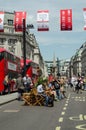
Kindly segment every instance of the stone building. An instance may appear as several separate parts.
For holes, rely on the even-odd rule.
[[[24,56],[24,52],[23,37],[23,32],[15,32],[14,25],[14,12],[4,12],[4,32],[0,32],[0,46],[1,48],[5,48],[9,51],[21,58]],[[25,38],[26,36],[26,58],[29,59],[33,60],[34,62],[38,63],[42,70],[43,72],[44,70],[44,61],[39,48],[38,44],[36,40],[35,35],[30,33],[30,28],[28,31],[26,28]]]
[[[86,76],[86,41],[83,45],[82,56],[81,54],[81,59],[82,69],[81,67],[82,71],[82,75]]]

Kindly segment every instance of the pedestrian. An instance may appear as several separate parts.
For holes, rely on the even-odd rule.
[[[3,85],[4,83],[4,89],[3,93],[5,93],[7,89],[8,94],[9,92],[10,94],[10,79],[8,75],[9,74],[7,74],[4,79]]]
[[[53,87],[54,86],[58,100],[61,100],[61,96],[60,87],[60,80],[55,78],[54,79],[52,83]]]
[[[17,79],[16,82],[16,86],[18,90],[18,100],[22,100],[22,95],[24,92],[24,88],[22,76],[23,75],[19,74]]]
[[[31,89],[32,81],[28,74],[26,74],[23,78],[23,84],[25,88],[25,92],[30,92]]]
[[[77,78],[74,74],[71,79],[71,83],[73,87],[73,91],[75,92],[76,91],[77,79]]]
[[[27,82],[26,87],[26,91],[29,92],[31,91],[33,83],[32,82],[31,78],[27,73],[26,76],[26,84]]]

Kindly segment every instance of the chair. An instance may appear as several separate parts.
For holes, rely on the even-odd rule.
[[[25,105],[32,105],[36,106],[37,105],[41,106],[44,105],[44,100],[45,100],[43,96],[39,94],[38,93],[36,88],[34,88],[28,93],[24,93],[22,97],[25,102]]]
[[[41,106],[44,105],[44,100],[45,100],[43,96],[40,94],[39,95],[36,88],[33,88],[32,91],[33,95],[34,93],[35,99],[35,103],[34,101],[33,105],[37,105]]]

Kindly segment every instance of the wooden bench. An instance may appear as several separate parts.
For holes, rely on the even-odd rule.
[[[45,98],[41,95],[37,93],[37,89],[35,88],[34,88],[30,91],[32,92],[26,93],[24,93],[22,97],[25,102],[25,105],[31,105],[36,106],[37,105],[41,106],[44,105]]]

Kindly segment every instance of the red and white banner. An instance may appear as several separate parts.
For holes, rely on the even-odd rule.
[[[4,26],[3,28],[4,24],[4,12],[0,12],[0,32],[4,32]]]
[[[49,31],[49,27],[48,23],[39,23],[38,26],[38,31]]]
[[[48,22],[49,20],[49,11],[47,10],[39,10],[37,13],[37,22]]]
[[[37,12],[37,19],[38,27],[38,31],[49,31],[49,24],[48,26],[49,18],[49,11],[47,10],[40,10],[38,11]]]
[[[15,31],[17,32],[21,31],[19,32],[23,31],[23,20],[24,18],[26,22],[26,12],[15,12],[15,20],[14,21]]]
[[[83,12],[84,18],[84,30],[86,30],[86,8],[83,8]]]
[[[72,30],[72,9],[67,9],[65,10],[60,10],[60,29],[63,31],[68,30]]]

